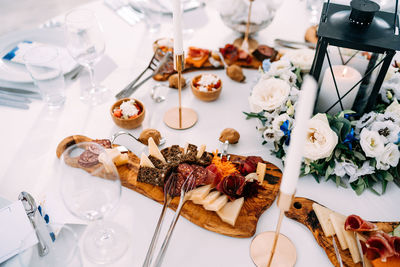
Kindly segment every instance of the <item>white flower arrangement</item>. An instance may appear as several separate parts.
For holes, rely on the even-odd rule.
[[[338,185],[345,187],[349,185],[360,195],[366,188],[378,194],[375,184],[382,184],[381,194],[385,192],[387,184],[393,180],[400,187],[400,176],[397,169],[400,157],[399,145],[400,141],[400,105],[397,100],[400,99],[400,74],[397,69],[393,69],[381,90],[382,103],[378,105],[376,110],[362,115],[358,120],[353,118],[354,112],[350,111],[344,111],[333,116],[326,114],[318,114],[310,119],[304,153],[304,162],[302,168],[302,175],[311,174],[319,182],[322,176],[327,180],[332,180]],[[257,128],[262,134],[263,144],[269,144],[273,154],[284,161],[290,140],[290,136],[295,123],[295,112],[296,104],[302,79],[301,74],[309,71],[313,57],[308,50],[297,50],[296,52],[288,53],[279,61],[271,63],[267,61],[263,63],[263,69],[260,80],[253,89],[249,100],[251,112],[246,114],[248,118],[258,118],[260,123]]]

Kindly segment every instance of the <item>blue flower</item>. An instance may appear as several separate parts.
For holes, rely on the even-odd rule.
[[[291,134],[291,130],[289,128],[289,120],[285,120],[287,121],[284,121],[282,125],[281,124],[280,128],[284,134],[287,138],[286,137],[285,144],[288,145],[289,145],[290,141]]]
[[[351,144],[355,141],[357,141],[357,138],[355,138],[354,129],[355,128],[351,128],[351,129],[350,133],[348,133],[342,143],[343,144],[348,146],[351,151],[352,149],[353,144]]]
[[[262,69],[265,71],[263,72],[268,72],[271,66],[271,64],[270,59],[265,59],[262,63]]]

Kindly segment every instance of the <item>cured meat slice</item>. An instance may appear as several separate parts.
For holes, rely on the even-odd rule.
[[[192,172],[195,169],[192,166],[186,163],[183,163],[178,165],[177,172],[184,176],[184,177],[188,177]]]
[[[83,167],[87,168],[96,165],[98,162],[99,164],[98,158],[98,154],[96,154],[88,150],[86,150],[79,156],[78,163]]]
[[[378,232],[369,238],[366,242],[367,252],[366,254],[368,259],[373,260],[378,254],[382,261],[386,261],[387,258],[395,255],[395,252],[393,248],[390,243],[391,236],[387,235],[388,234]]]
[[[246,175],[250,173],[256,172],[257,166],[257,165],[260,161],[262,164],[263,160],[261,157],[255,156],[250,156],[245,159],[245,160],[240,162],[239,170],[242,175]]]
[[[351,215],[349,216],[348,216],[345,222],[345,230],[349,230],[357,232],[371,231],[375,231],[377,230],[377,226],[374,224],[370,222],[364,220],[360,217],[356,215]]]
[[[390,243],[391,245],[394,250],[394,252],[396,256],[400,256],[400,237],[394,236],[392,238],[391,236]]]
[[[242,187],[245,182],[245,177],[244,177],[238,173],[234,173],[226,177],[218,184],[216,189],[220,192],[227,195],[231,201],[239,197],[237,194],[238,190]]]
[[[105,148],[112,148],[111,141],[107,139],[97,139],[92,141],[92,142],[96,143],[104,147]]]

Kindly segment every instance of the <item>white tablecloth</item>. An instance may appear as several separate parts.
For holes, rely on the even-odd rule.
[[[16,200],[19,192],[25,190],[31,193],[38,199],[45,200],[55,221],[78,222],[65,208],[58,195],[57,178],[58,160],[55,155],[56,146],[65,137],[75,134],[81,134],[94,138],[106,138],[120,130],[112,121],[108,111],[115,98],[102,105],[94,107],[85,106],[79,99],[80,88],[84,85],[83,78],[67,85],[67,100],[63,109],[55,112],[49,112],[41,101],[35,101],[28,111],[0,107],[1,142],[0,167],[0,195],[11,200]],[[242,111],[249,111],[247,98],[258,72],[252,70],[245,70],[246,84],[239,84],[232,81],[221,71],[214,72],[222,78],[224,86],[220,98],[215,102],[207,103],[197,100],[188,88],[183,91],[183,104],[194,108],[199,113],[199,121],[193,128],[183,131],[171,130],[163,124],[162,119],[165,111],[177,104],[178,98],[177,90],[169,90],[168,101],[158,104],[154,103],[148,94],[155,81],[149,81],[132,96],[144,102],[148,112],[142,128],[130,131],[137,136],[143,128],[157,128],[168,140],[167,145],[188,143],[206,144],[209,151],[221,148],[218,139],[221,130],[229,126],[236,129],[242,134],[239,144],[231,146],[230,153],[249,155],[258,155],[281,167],[280,161],[271,156],[266,148],[261,145],[262,138],[255,130],[256,120],[246,120]],[[145,67],[152,54],[152,42],[157,38],[172,35],[171,23],[162,25],[161,33],[155,34],[148,33],[144,22],[131,27],[100,2],[95,2],[86,6],[95,11],[103,26],[106,43],[106,63],[99,63],[97,69],[115,69],[101,82],[115,94]],[[164,266],[253,266],[248,250],[252,238],[240,239],[223,236],[203,229],[182,218],[178,223],[165,258]],[[369,220],[400,220],[398,205],[400,198],[399,189],[393,184],[389,185],[386,194],[380,197],[368,192],[359,197],[350,189],[337,188],[333,182],[317,184],[311,176],[300,179],[296,195],[311,198],[343,214],[355,213]],[[124,225],[130,233],[130,249],[121,260],[111,266],[141,266],[162,206],[135,192],[124,188],[119,206],[109,219]],[[184,45],[215,49],[233,41],[238,36],[223,24],[216,10],[209,7],[185,14],[186,27],[193,27],[196,33],[185,37]],[[302,41],[305,29],[309,26],[304,1],[293,0],[284,2],[273,23],[257,35],[258,42],[272,45],[275,37]],[[329,266],[330,262],[322,249],[317,244],[312,234],[302,225],[285,217],[281,232],[291,238],[297,249],[297,266]],[[269,230],[274,230],[278,216],[278,208],[275,203],[260,217],[257,233]],[[124,142],[133,152],[140,153],[142,148]],[[197,73],[184,74],[188,80]],[[84,267],[93,265],[84,258]],[[168,212],[166,222],[172,218],[172,212]]]

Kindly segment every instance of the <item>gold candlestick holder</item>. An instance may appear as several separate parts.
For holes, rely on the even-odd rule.
[[[249,53],[253,51],[257,48],[258,44],[258,43],[256,40],[249,38],[250,25],[251,13],[252,9],[252,5],[254,0],[249,0],[249,6],[248,15],[244,37],[239,38],[234,41],[234,45],[235,45],[241,49]]]
[[[252,241],[250,247],[250,255],[254,263],[257,267],[284,266],[290,267],[295,265],[297,257],[295,246],[288,237],[280,233],[281,224],[284,216],[284,212],[289,210],[295,194],[290,195],[280,192],[277,204],[280,210],[277,226],[275,231],[264,232],[257,235]]]
[[[182,78],[182,73],[184,69],[184,53],[179,55],[175,55],[174,60],[174,68],[178,74],[178,85],[179,103],[178,107],[174,107],[167,111],[164,115],[164,122],[168,127],[179,130],[182,130],[190,128],[195,125],[198,119],[197,113],[192,108],[182,107],[182,98],[181,94],[182,86],[181,82]]]

